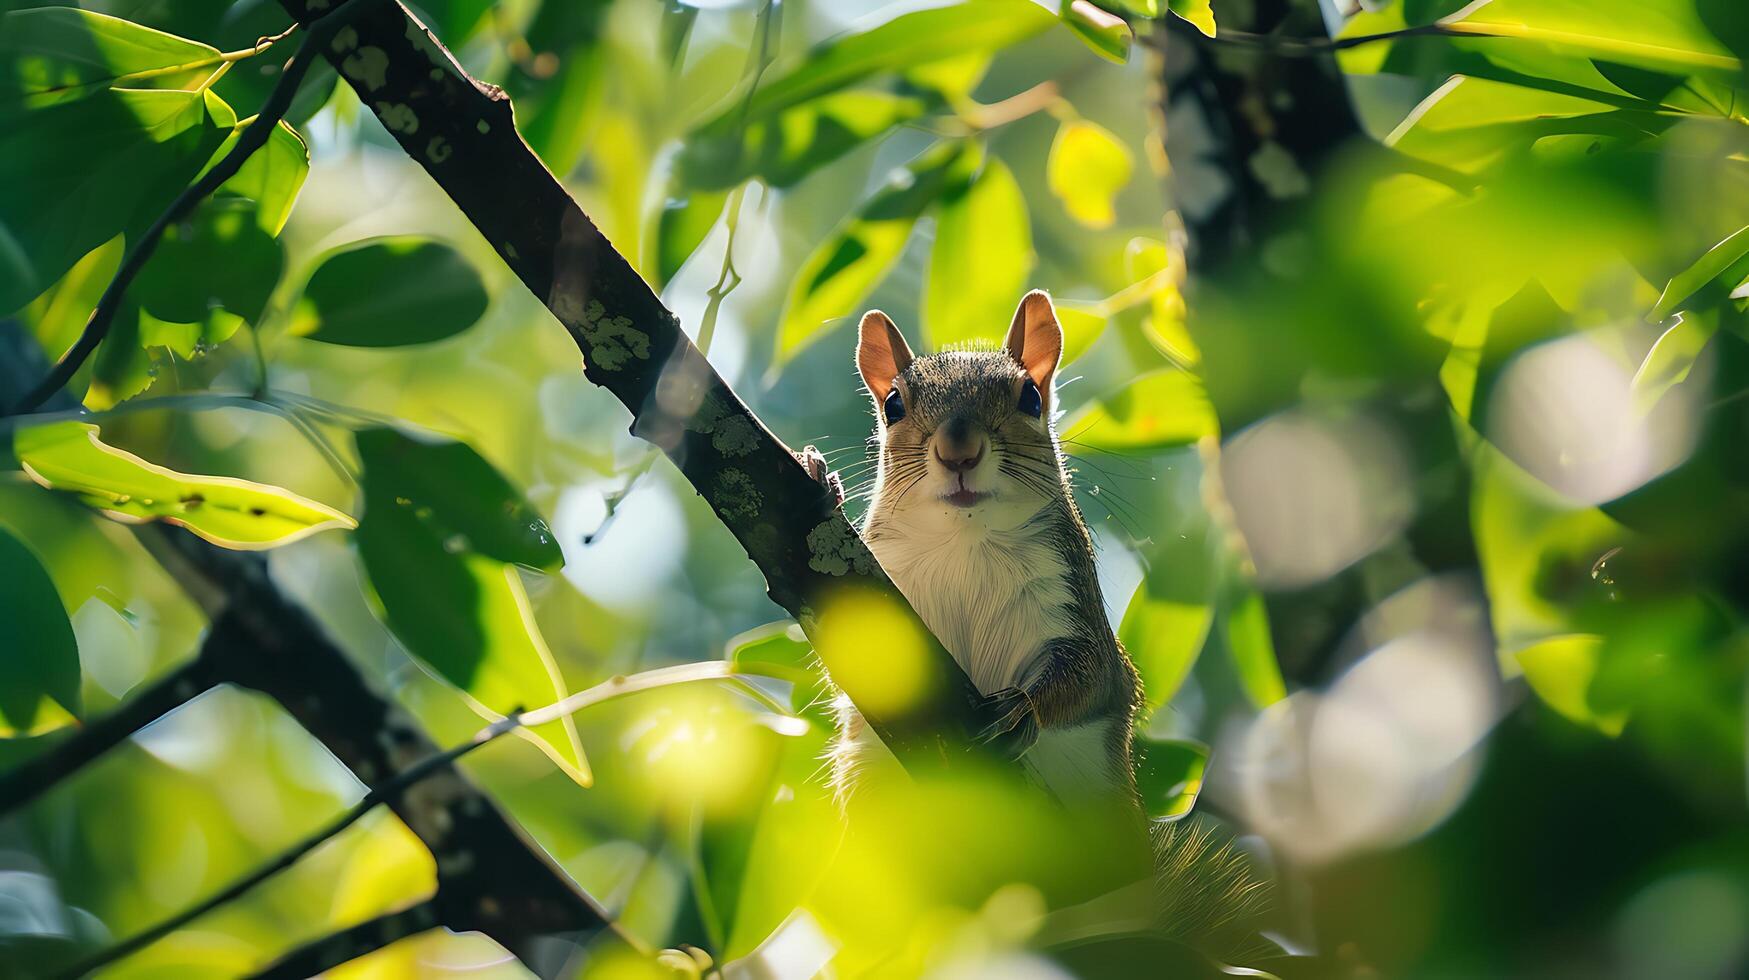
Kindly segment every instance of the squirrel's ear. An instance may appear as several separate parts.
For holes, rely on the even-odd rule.
[[[1058,365],[1062,348],[1062,332],[1048,294],[1041,290],[1033,290],[1023,297],[1017,309],[1004,347],[1025,369],[1042,391],[1050,391],[1050,380]]]
[[[878,310],[871,310],[862,317],[859,330],[859,342],[856,359],[859,372],[877,404],[883,402],[893,385],[894,379],[908,367],[913,358],[911,350],[897,327],[886,314]]]

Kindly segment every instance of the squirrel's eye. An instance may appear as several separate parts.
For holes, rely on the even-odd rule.
[[[1042,398],[1041,393],[1035,382],[1028,378],[1024,383],[1020,393],[1017,407],[1019,411],[1035,418],[1042,417]]]
[[[901,396],[897,388],[892,388],[883,402],[883,410],[887,424],[896,423],[905,417],[905,407]]]

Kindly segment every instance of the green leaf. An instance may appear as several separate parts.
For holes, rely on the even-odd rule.
[[[656,288],[660,289],[668,283],[700,245],[721,216],[728,197],[728,191],[696,191],[682,196],[668,198],[660,214],[654,243],[655,251]]]
[[[543,522],[531,521],[519,495],[506,500],[507,484],[464,445],[420,443],[389,429],[370,429],[357,434],[363,468],[364,514],[354,539],[383,620],[410,653],[439,677],[458,688],[475,711],[490,718],[555,702],[567,695],[564,679],[539,632],[518,571],[498,556],[545,557],[553,548]],[[579,784],[588,786],[592,777],[570,716],[520,732]]]
[[[1064,0],[1059,9],[1059,15],[1063,23],[1093,51],[1109,61],[1120,64],[1127,62],[1133,38],[1132,30],[1125,20],[1085,0]]]
[[[234,113],[211,93],[117,90],[39,109],[0,106],[0,242],[11,242],[5,250],[25,267],[0,278],[0,315],[17,309],[59,279],[78,259],[123,231],[136,232],[154,220],[208,159],[235,123]]]
[[[1448,29],[1505,40],[1535,43],[1556,53],[1603,59],[1647,68],[1673,70],[1683,73],[1698,71],[1741,73],[1744,65],[1713,37],[1689,3],[1656,4],[1635,0],[1492,0],[1472,5],[1439,22]]]
[[[754,177],[773,187],[785,188],[865,142],[924,115],[936,106],[933,100],[875,90],[855,89],[831,93],[774,113],[747,120],[731,111],[690,134],[675,163],[684,186],[707,190],[725,190]]]
[[[137,302],[131,299],[123,299],[114,316],[110,329],[92,357],[88,385],[82,404],[91,411],[104,411],[147,390],[156,378],[157,370],[153,355],[147,348],[142,329],[143,314]]]
[[[1190,23],[1206,36],[1212,38],[1217,36],[1216,24],[1210,0],[1169,0],[1169,6],[1172,13]]]
[[[1201,791],[1210,753],[1209,746],[1198,741],[1155,739],[1142,736],[1136,740],[1136,780],[1145,810],[1150,818],[1172,820],[1182,818],[1190,813]]]
[[[489,297],[475,267],[450,246],[423,238],[395,237],[355,244],[327,256],[311,276],[291,331],[319,342],[356,347],[393,347],[433,342],[458,334],[478,321],[488,307]]]
[[[156,318],[174,323],[204,322],[214,308],[222,308],[250,322],[258,321],[278,281],[285,262],[282,245],[260,226],[254,203],[235,199],[212,199],[202,203],[188,219],[167,229],[154,254],[140,273],[133,290],[142,308]]]
[[[1229,598],[1220,623],[1224,640],[1242,687],[1254,705],[1261,709],[1286,697],[1285,685],[1276,656],[1265,605],[1261,594],[1247,584],[1240,584]]]
[[[967,141],[938,143],[900,171],[831,235],[804,262],[790,289],[779,331],[775,363],[780,366],[842,318],[847,318],[897,261],[918,217],[942,196],[965,187],[983,158],[980,146]]]
[[[248,158],[237,173],[220,187],[219,194],[232,194],[256,201],[256,216],[261,228],[270,235],[277,236],[283,228],[309,171],[309,154],[304,139],[282,119],[275,126],[266,143]],[[239,122],[212,158],[215,163],[230,151],[246,126],[253,124],[255,117]]]
[[[851,86],[880,73],[902,71],[938,61],[965,57],[969,52],[1002,50],[1046,30],[1054,18],[1029,0],[972,0],[961,3],[902,15],[868,31],[830,41],[811,49],[794,70],[764,79],[749,100],[733,100],[722,116],[743,112],[749,121],[772,115],[790,107]],[[720,124],[715,120],[705,128]]]
[[[1630,717],[1626,709],[1602,712],[1593,710],[1589,694],[1593,680],[1599,672],[1604,643],[1604,637],[1588,634],[1575,634],[1554,637],[1535,643],[1514,655],[1529,685],[1546,704],[1568,719],[1613,737],[1620,734]]]
[[[1213,606],[1207,601],[1185,601],[1180,598],[1150,595],[1148,583],[1144,582],[1136,590],[1124,614],[1118,633],[1121,643],[1141,674],[1148,708],[1153,710],[1166,703],[1178,691],[1202,649],[1213,621]]]
[[[213,544],[232,549],[253,550],[285,544],[329,528],[352,528],[355,522],[346,514],[278,487],[235,478],[182,474],[101,442],[97,425],[69,421],[29,427],[14,433],[13,450],[28,475],[43,487],[77,494],[84,503],[119,521],[136,523],[158,520],[184,527]]]
[[[1743,261],[1749,254],[1749,227],[1744,227],[1713,246],[1688,268],[1670,280],[1647,318],[1651,322],[1660,322],[1678,310],[1705,287],[1722,278],[1727,289],[1734,287],[1744,274],[1749,274],[1749,264]]]
[[[1623,127],[1625,113],[1604,102],[1562,92],[1552,92],[1480,78],[1454,78],[1426,98],[1386,139],[1387,144],[1408,155],[1472,173],[1499,160],[1509,152],[1527,147],[1545,135],[1564,135],[1575,131],[1603,135],[1635,135]]]
[[[1186,446],[1218,433],[1218,423],[1201,382],[1194,376],[1175,367],[1144,375],[1110,396],[1086,406],[1061,427],[1063,432],[1083,448],[1116,453],[1145,453]]]
[[[1676,385],[1686,381],[1697,358],[1717,331],[1719,319],[1716,310],[1683,315],[1658,338],[1635,373],[1630,388],[1637,411],[1648,412],[1666,392]]]
[[[1024,196],[1008,167],[992,158],[969,187],[938,204],[936,235],[930,257],[923,299],[923,324],[930,342],[937,347],[975,339],[1001,339],[1009,325],[1017,298],[1024,293],[1034,262],[1030,224]]]
[[[735,672],[777,678],[791,683],[791,710],[825,730],[833,728],[830,710],[831,688],[811,645],[794,622],[782,620],[742,633],[729,641],[726,657]]]
[[[4,528],[0,526],[0,621],[6,625],[6,653],[0,656],[0,737],[35,735],[63,725],[81,714],[81,671],[75,635],[65,609],[46,569],[33,551]]]
[[[1108,228],[1115,220],[1114,199],[1131,177],[1133,158],[1128,148],[1111,133],[1098,125],[1083,119],[1063,123],[1059,129],[1050,149],[1046,167],[1047,182],[1051,190],[1062,202],[1069,215],[1081,224],[1094,228]]]
[[[114,84],[131,89],[192,89],[211,76],[220,66],[218,49],[100,13],[68,7],[43,7],[0,13],[0,101],[11,102],[28,99],[35,105],[78,98]]]
[[[480,553],[495,560],[553,572],[563,564],[562,553],[548,524],[508,480],[464,442],[423,440],[392,428],[378,427],[361,430],[355,436],[362,464],[372,477],[375,490],[418,503],[420,516],[432,528],[442,528],[444,542],[453,549]]]

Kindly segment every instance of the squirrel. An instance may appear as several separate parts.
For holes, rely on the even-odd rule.
[[[1096,572],[1093,541],[1077,506],[1053,420],[1063,335],[1049,294],[1036,289],[1021,298],[1002,346],[971,344],[918,356],[886,313],[874,309],[861,317],[855,363],[874,406],[876,471],[860,534],[891,580],[981,693],[988,723],[979,736],[1019,762],[1031,780],[1068,807],[1122,805],[1144,820],[1132,762],[1134,727],[1144,701],[1140,676],[1110,626]],[[1265,903],[1265,886],[1253,878],[1244,857],[1205,826],[1158,824],[1151,827],[1157,914],[1163,932],[1227,959],[1245,959],[1267,952],[1256,940],[1253,921]],[[885,751],[847,697],[835,698],[838,731],[829,753],[834,789],[843,805],[869,760]],[[797,454],[806,469],[843,503],[843,484],[811,445]]]

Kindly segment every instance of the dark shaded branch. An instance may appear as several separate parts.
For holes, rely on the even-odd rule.
[[[0,818],[30,803],[54,785],[123,742],[142,729],[218,683],[204,656],[197,657],[153,682],[103,716],[85,724],[56,742],[49,749],[0,775]]]
[[[94,972],[127,956],[182,928],[221,906],[239,898],[267,879],[290,867],[307,854],[344,831],[384,801],[394,799],[404,790],[437,771],[448,768],[463,756],[520,726],[519,715],[515,713],[482,730],[468,742],[420,760],[373,789],[339,816],[267,862],[200,902],[96,954],[67,971],[63,976],[75,978]]]
[[[12,415],[32,411],[65,386],[109,332],[128,289],[153,254],[166,229],[190,215],[201,202],[239,172],[249,157],[266,143],[274,128],[289,109],[297,90],[312,63],[332,36],[380,0],[347,0],[339,7],[306,23],[307,32],[299,48],[285,68],[253,122],[246,126],[230,153],[185,189],[131,246],[75,344],[56,362],[47,375],[12,408]]]
[[[426,170],[529,289],[567,329],[584,355],[586,377],[611,391],[634,415],[632,432],[662,449],[712,507],[765,575],[771,598],[797,618],[813,640],[828,671],[844,679],[846,659],[867,655],[862,644],[822,643],[820,618],[833,596],[857,591],[882,596],[929,643],[924,694],[899,713],[864,712],[876,731],[908,766],[933,765],[958,754],[975,725],[976,690],[892,586],[835,503],[740,400],[682,331],[676,318],[595,226],[517,133],[510,101],[500,89],[470,77],[438,41],[398,3],[374,8],[327,46],[328,57],[414,161]],[[307,0],[280,0],[302,22],[312,15]]]
[[[297,948],[254,975],[252,980],[302,980],[319,975],[351,960],[383,948],[399,940],[425,932],[439,925],[439,910],[435,900],[428,900],[401,910],[385,914],[315,940]]]

